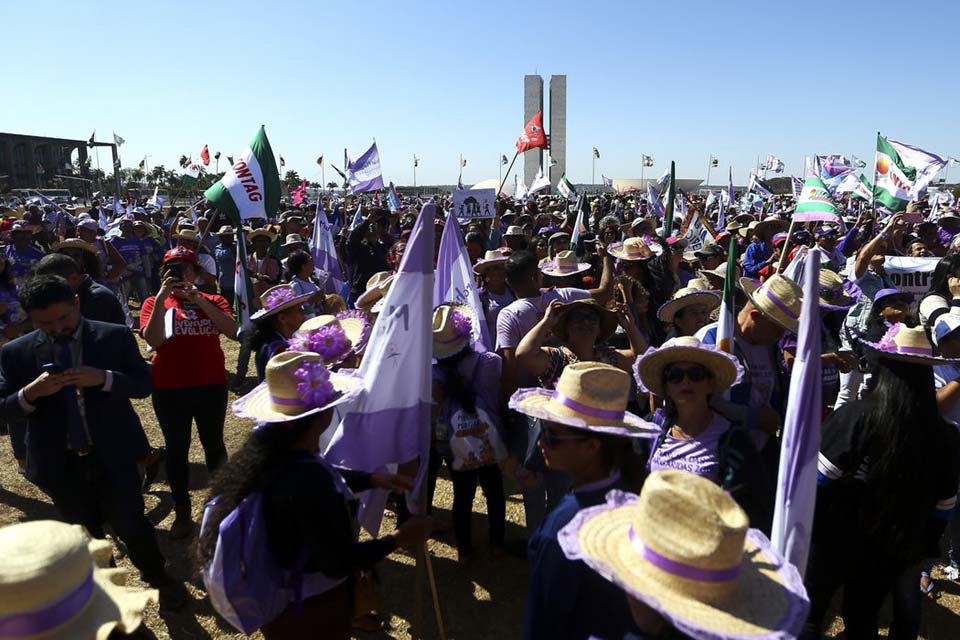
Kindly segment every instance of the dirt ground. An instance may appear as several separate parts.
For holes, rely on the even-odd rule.
[[[459,640],[477,640],[520,637],[527,582],[527,562],[511,557],[492,558],[486,551],[486,508],[481,491],[477,492],[473,533],[476,552],[470,565],[459,566],[451,532],[429,542],[429,546],[447,638]],[[144,496],[149,519],[156,526],[161,550],[169,561],[171,574],[187,582],[194,600],[181,612],[160,615],[155,605],[147,610],[146,623],[159,639],[216,639],[245,637],[235,632],[213,612],[190,562],[191,543],[169,539],[168,532],[173,520],[172,500],[162,472]],[[414,556],[395,552],[379,565],[378,574],[382,608],[389,618],[389,628],[383,632],[357,634],[357,639],[410,638],[415,616],[418,589]],[[46,496],[18,474],[8,438],[0,439],[0,527],[24,520],[57,517]],[[925,602],[921,637],[931,640],[960,639],[960,585],[942,580],[942,595],[937,603]],[[199,522],[208,479],[199,442],[195,436],[191,450],[191,492],[195,520]],[[507,503],[507,540],[524,538],[524,517],[520,495],[511,495]],[[230,453],[241,447],[252,425],[227,414],[225,441]],[[452,502],[452,485],[442,473],[435,493],[435,516],[449,522]],[[135,403],[149,439],[156,447],[164,443],[149,399]],[[423,637],[438,638],[429,589],[421,582]],[[237,345],[224,339],[228,370],[235,370]],[[127,558],[120,557],[119,565],[130,570],[129,584],[139,584],[137,574]],[[391,530],[395,524],[389,511],[383,522],[383,533]],[[836,621],[830,635],[836,637],[843,625]]]

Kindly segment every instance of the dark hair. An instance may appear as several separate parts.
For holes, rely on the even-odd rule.
[[[952,295],[949,290],[948,280],[951,276],[956,277],[960,276],[960,254],[953,254],[944,257],[937,263],[932,276],[928,295],[938,295],[943,297],[948,301],[952,299]]]
[[[538,260],[534,254],[528,251],[516,251],[506,260],[505,267],[507,280],[513,287],[517,284],[521,284],[524,279],[535,273],[538,268]]]
[[[13,270],[10,260],[3,258],[4,269],[0,275],[0,288],[8,290],[16,290],[16,284],[13,275]]]
[[[291,281],[295,275],[296,277],[304,266],[308,263],[311,258],[310,254],[302,250],[296,250],[288,255],[286,261],[287,267],[286,280]]]
[[[72,275],[81,273],[80,265],[72,258],[64,254],[55,253],[46,256],[39,261],[35,268],[35,274],[39,276],[55,275],[63,278],[67,278]]]
[[[952,456],[950,427],[939,414],[932,367],[879,357],[871,380],[872,391],[866,401],[863,415],[865,454],[870,461],[866,482],[867,492],[862,502],[862,519],[869,531],[879,534],[881,551],[914,563],[923,557],[925,522],[937,499],[936,475],[938,468],[945,464],[944,455]]]
[[[72,303],[75,298],[75,294],[65,279],[57,275],[39,275],[31,278],[22,286],[19,292],[19,302],[25,313],[34,310],[45,309],[55,304],[62,303]]]
[[[441,376],[441,384],[447,397],[470,413],[476,412],[476,395],[472,382],[466,384],[458,372],[458,366],[466,357],[475,352],[472,348],[467,346],[455,355],[437,361],[438,370]]]
[[[474,231],[475,232],[470,232],[465,235],[465,244],[475,243],[485,245],[485,241],[484,237],[481,233]]]
[[[265,472],[291,450],[294,444],[319,416],[315,414],[290,422],[265,424],[250,434],[244,444],[213,476],[206,500],[219,499],[209,513],[209,526],[205,526],[196,546],[196,558],[200,568],[209,565],[214,553],[220,523],[235,509],[246,496],[263,488],[266,484]]]

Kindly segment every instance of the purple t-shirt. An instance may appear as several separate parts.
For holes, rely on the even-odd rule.
[[[139,238],[135,237],[126,238],[119,236],[113,238],[111,241],[114,247],[127,263],[126,274],[140,274],[144,273],[144,262],[146,258],[143,241]]]
[[[727,419],[715,413],[710,425],[697,437],[689,439],[677,439],[668,434],[662,443],[653,453],[650,460],[650,470],[654,471],[666,468],[690,472],[719,484],[720,479],[719,456],[719,441],[731,425]]]
[[[488,325],[489,335],[496,337],[497,332],[497,320],[502,309],[506,308],[511,303],[516,300],[516,297],[508,288],[504,294],[498,294],[488,291],[484,292],[487,302],[486,321]]]
[[[590,298],[590,294],[587,290],[576,288],[554,288],[543,292],[540,296],[516,300],[501,310],[497,320],[497,350],[515,349],[523,338],[537,323],[542,317],[548,305],[555,299],[563,303]],[[537,377],[523,368],[517,368],[517,380],[520,387],[535,387],[539,386]]]
[[[34,267],[45,255],[42,251],[32,245],[27,247],[22,250],[17,250],[14,245],[8,245],[6,252],[8,267],[12,269],[14,280],[18,287],[29,277]]]

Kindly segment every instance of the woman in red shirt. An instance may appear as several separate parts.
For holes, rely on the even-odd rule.
[[[227,402],[226,374],[220,334],[236,340],[237,327],[228,303],[222,296],[200,292],[193,283],[197,275],[197,258],[195,253],[183,247],[176,247],[165,254],[161,271],[162,283],[157,295],[146,299],[141,310],[140,324],[143,337],[155,351],[153,359],[153,407],[166,442],[166,472],[175,504],[176,517],[170,533],[172,538],[187,538],[193,530],[193,524],[188,487],[189,474],[188,457],[194,419],[205,456],[207,468],[211,472],[228,459],[223,434]]]

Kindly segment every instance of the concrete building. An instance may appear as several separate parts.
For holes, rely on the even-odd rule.
[[[556,188],[561,177],[565,174],[566,162],[566,75],[552,75],[549,84],[550,89],[549,100],[550,107],[549,118],[549,152],[551,163],[549,174],[552,189]]]
[[[543,111],[543,93],[544,87],[543,78],[538,75],[524,75],[524,120],[520,127],[522,128],[535,116],[538,111]],[[526,151],[523,158],[524,166],[524,181],[526,185],[532,184],[543,162],[543,156],[542,149],[538,148]]]
[[[88,158],[86,141],[7,133],[0,133],[0,186],[10,189],[21,188],[41,188],[46,186],[57,174],[72,174],[72,166],[71,162],[73,151],[77,150],[82,167]],[[89,178],[88,173],[84,168],[81,173],[82,177]]]

